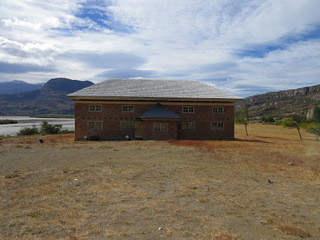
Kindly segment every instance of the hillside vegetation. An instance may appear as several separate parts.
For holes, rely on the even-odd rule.
[[[313,109],[315,106],[320,105],[320,85],[313,86],[301,88],[283,91],[276,92],[272,92],[264,94],[247,97],[240,102],[236,103],[236,109],[242,108],[243,104],[247,104],[251,119],[260,119],[263,117],[275,117],[279,119],[294,115],[298,115],[302,116],[306,118],[311,118]]]
[[[273,125],[248,124],[249,136],[246,136],[243,127],[236,125],[236,141],[167,141],[73,142],[74,135],[48,136],[43,137],[44,144],[39,143],[37,137],[5,138],[1,140],[0,176],[2,184],[0,198],[0,239],[7,239],[173,239],[247,240],[252,239],[320,239],[319,223],[320,201],[319,189],[320,181],[320,168],[319,141],[314,141],[314,136],[302,130],[303,141],[300,141],[295,130]]]

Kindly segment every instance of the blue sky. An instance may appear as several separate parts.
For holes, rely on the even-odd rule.
[[[31,0],[1,0],[0,8],[0,81],[23,80],[32,83],[45,82],[54,77],[64,77],[80,80],[90,80],[96,83],[109,78],[142,78],[198,80],[239,96],[244,97],[267,92],[320,84],[320,0],[314,0],[174,0],[76,0],[72,1],[58,0],[45,1]]]

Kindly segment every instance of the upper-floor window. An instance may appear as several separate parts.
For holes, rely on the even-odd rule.
[[[214,130],[224,130],[224,122],[212,122],[211,125],[211,129]]]
[[[194,107],[192,106],[183,106],[182,109],[182,113],[194,113]]]
[[[222,114],[224,113],[224,107],[213,107],[213,113],[217,113]]]
[[[102,110],[102,106],[100,105],[89,105],[89,112],[101,112]]]
[[[123,105],[122,108],[122,112],[134,112],[134,106],[132,105]]]
[[[184,121],[186,122],[182,122],[181,125],[181,129],[184,130],[194,130],[195,128],[195,122],[190,122]]]

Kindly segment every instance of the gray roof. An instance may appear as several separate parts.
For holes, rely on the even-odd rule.
[[[67,96],[72,99],[117,99],[121,98],[132,99],[137,99],[154,98],[161,99],[165,98],[176,99],[213,99],[234,100],[232,101],[240,100],[241,98],[225,92],[198,81],[180,80],[162,80],[140,79],[109,79],[80,90],[70,94]]]
[[[180,119],[181,117],[172,111],[162,105],[163,104],[158,103],[150,109],[142,115],[141,114],[140,118],[154,118],[175,119]]]

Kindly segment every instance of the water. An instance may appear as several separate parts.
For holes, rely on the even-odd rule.
[[[14,120],[18,122],[17,124],[0,124],[0,136],[4,136],[8,135],[13,136],[17,135],[20,129],[33,127],[35,125],[40,131],[40,127],[42,123],[42,121],[46,121],[50,124],[62,124],[62,129],[70,130],[74,130],[75,128],[75,123],[74,119],[70,118],[38,118],[26,116],[0,116],[0,120],[8,119],[9,120]]]

